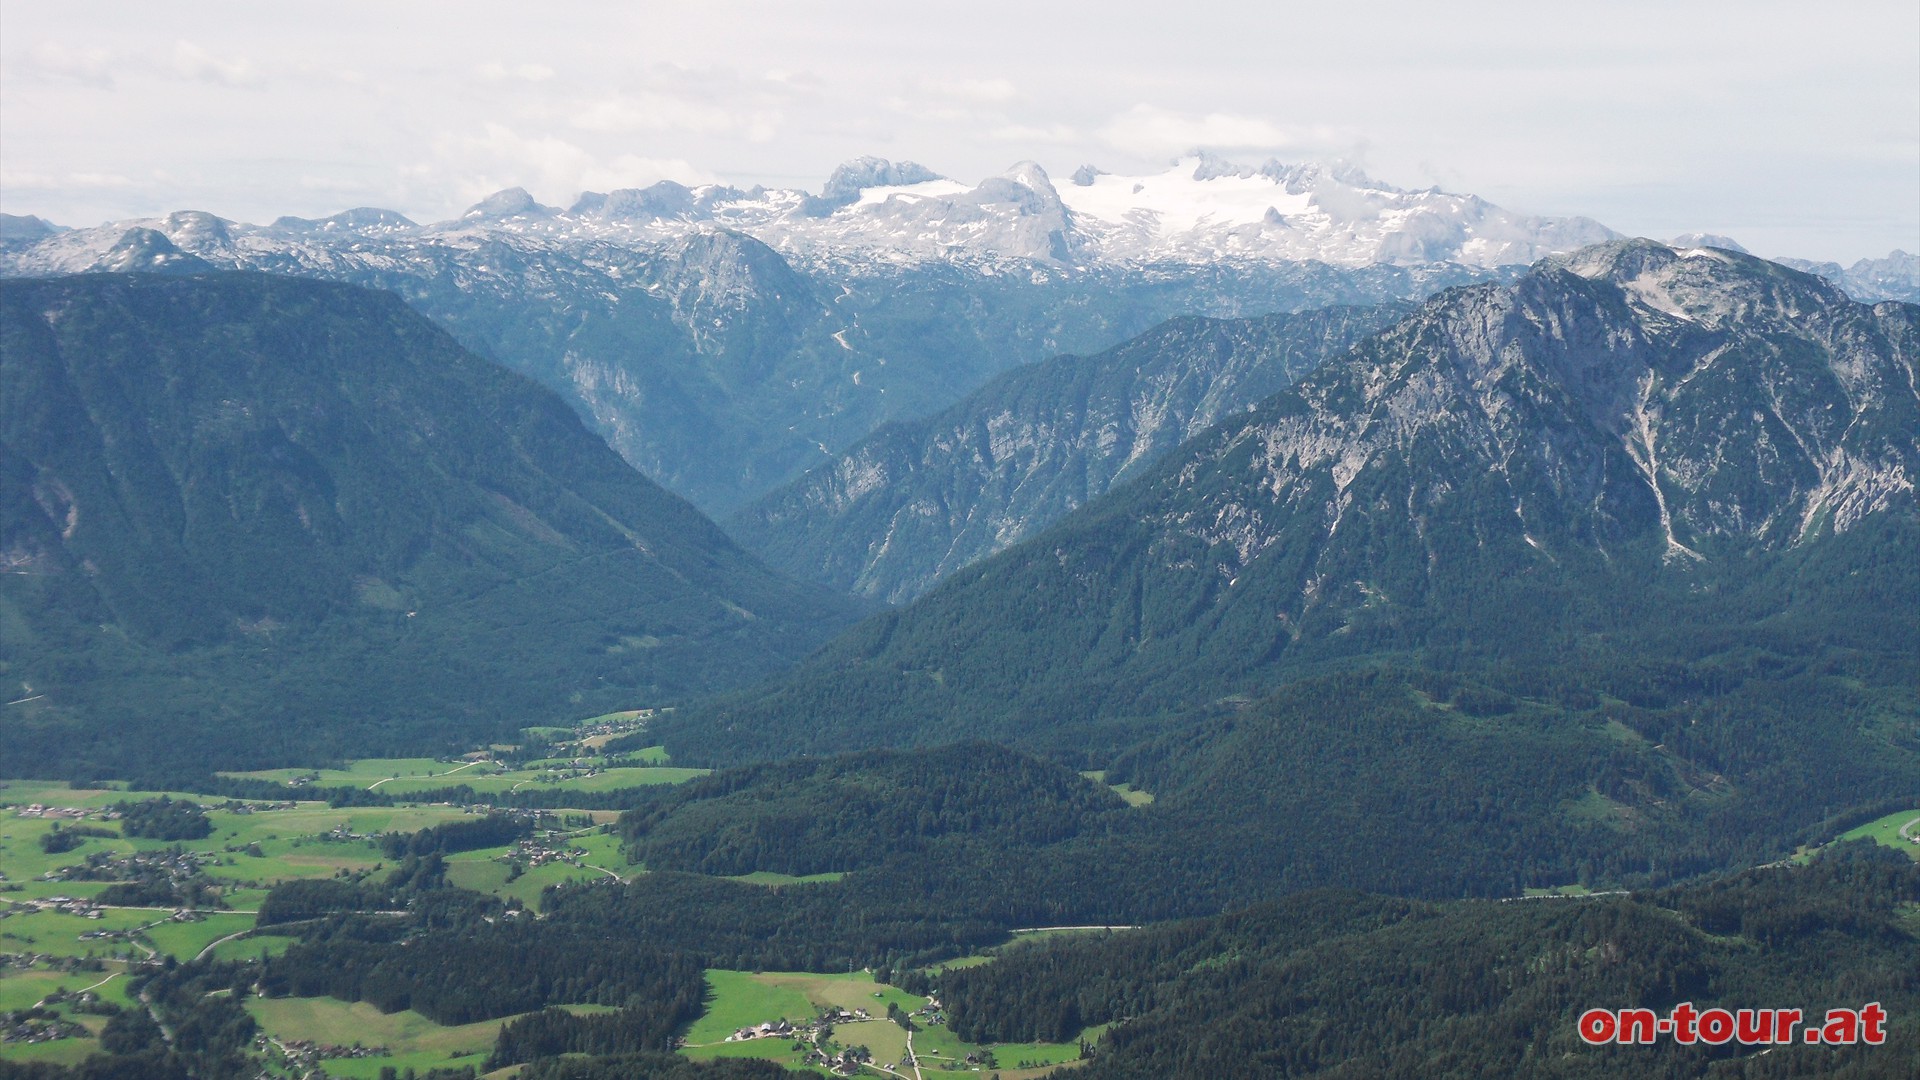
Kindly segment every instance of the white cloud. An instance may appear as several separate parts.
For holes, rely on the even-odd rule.
[[[502,124],[488,123],[480,136],[447,136],[435,142],[436,163],[402,170],[409,180],[424,189],[455,190],[469,203],[509,187],[525,187],[541,200],[565,205],[582,191],[645,186],[663,179],[691,185],[715,182],[716,177],[679,158],[652,158],[626,153],[607,160],[576,144],[554,136],[524,136]]]
[[[73,172],[56,175],[39,172],[0,170],[0,189],[62,191],[75,188],[99,190],[132,188],[137,183],[132,178],[115,173],[89,172]]]
[[[114,82],[110,55],[103,49],[70,49],[56,43],[46,42],[35,46],[29,54],[28,61],[32,70],[42,74],[104,89],[110,89]]]
[[[769,110],[738,111],[673,95],[649,92],[632,95],[618,95],[593,102],[575,112],[569,119],[570,127],[588,131],[618,133],[648,131],[680,131],[698,134],[740,134],[752,141],[763,142],[773,137],[779,121],[779,113]]]
[[[1065,124],[1057,124],[1042,126],[1012,124],[993,129],[989,134],[992,138],[1001,141],[1021,143],[1066,144],[1077,143],[1081,137],[1075,129]]]
[[[257,84],[261,78],[252,62],[244,58],[222,58],[189,41],[181,40],[176,43],[172,54],[171,65],[174,72],[184,78],[231,86],[248,86]]]
[[[922,79],[919,84],[922,89],[940,96],[982,103],[995,104],[1010,102],[1018,96],[1018,91],[1013,83],[1005,79]]]
[[[1164,156],[1196,149],[1280,150],[1299,147],[1308,141],[1262,118],[1222,112],[1200,114],[1179,112],[1141,104],[1111,118],[1095,134],[1102,141],[1119,150],[1142,156]]]
[[[480,66],[478,70],[482,77],[492,81],[520,81],[532,83],[544,82],[553,78],[556,73],[553,68],[543,64],[531,63],[509,65],[498,62],[491,62]]]

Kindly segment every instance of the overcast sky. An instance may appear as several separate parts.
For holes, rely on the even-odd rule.
[[[608,3],[104,2],[97,0],[0,0],[0,208],[78,226],[190,207],[253,223],[374,204],[426,221],[449,217],[491,191],[516,184],[563,206],[581,190],[715,180],[817,189],[837,162],[863,154],[914,160],[969,183],[1031,158],[1059,176],[1086,162],[1117,172],[1153,168],[1194,147],[1246,161],[1344,159],[1393,184],[1471,192],[1521,212],[1589,215],[1623,232],[1660,237],[1693,230],[1729,234],[1760,254],[1843,260],[1920,249],[1920,3],[1890,2],[1495,3],[1059,2]]]

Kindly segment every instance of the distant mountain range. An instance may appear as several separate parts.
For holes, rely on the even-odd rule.
[[[796,661],[859,613],[851,600],[785,579],[745,554],[696,510],[621,462],[553,393],[470,353],[390,294],[262,274],[140,275],[0,282],[0,665],[11,701],[0,749],[11,770],[217,768],[372,750],[466,749],[477,736],[742,685]]]
[[[483,231],[648,245],[711,226],[750,235],[811,266],[848,258],[898,261],[1034,262],[1058,267],[1139,266],[1221,261],[1318,262],[1344,267],[1453,263],[1484,268],[1530,263],[1542,256],[1615,237],[1590,219],[1530,217],[1503,210],[1474,196],[1393,187],[1350,167],[1271,161],[1255,169],[1197,154],[1152,175],[1119,176],[1085,165],[1060,185],[1030,160],[971,186],[917,164],[867,157],[845,163],[831,175],[820,193],[661,182],[647,188],[583,193],[567,208],[541,205],[523,189],[507,189],[479,202],[455,220],[422,227],[391,211],[362,208],[320,219],[281,218],[265,228],[243,230],[255,243],[346,236],[363,239]],[[0,237],[11,244],[38,240],[44,249],[32,260],[43,269],[82,270],[99,254],[98,229],[59,234],[36,219],[16,219]]]

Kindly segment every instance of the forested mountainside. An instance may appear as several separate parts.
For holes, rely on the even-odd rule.
[[[852,602],[781,577],[741,551],[693,507],[634,472],[549,391],[468,352],[390,294],[252,273],[193,276],[95,275],[0,284],[0,548],[8,568],[0,593],[8,697],[32,699],[10,708],[0,747],[13,772],[78,773],[315,760],[345,752],[451,749],[538,720],[708,692],[767,674],[803,655],[856,614]]]
[[[1287,771],[1331,758],[1358,760],[1356,784],[1400,754],[1411,773],[1472,743],[1494,754],[1536,738],[1563,749],[1504,779],[1481,773],[1490,799],[1545,797],[1657,837],[1671,852],[1700,841],[1708,865],[1747,845],[1775,846],[1846,803],[1912,789],[1920,763],[1912,610],[1920,603],[1914,490],[1920,439],[1914,307],[1854,304],[1823,281],[1748,257],[1635,242],[1541,265],[1516,285],[1455,289],[1254,412],[1231,419],[1045,533],[962,572],[908,608],[874,617],[767,687],[685,709],[658,728],[680,757],[725,763],[799,752],[986,738],[1061,754],[1147,786],[1260,792],[1283,803]],[[1400,671],[1402,705],[1371,714],[1379,739],[1355,742],[1315,711],[1248,703],[1293,678],[1385,663]],[[1247,784],[1208,784],[1251,769]],[[1291,756],[1262,748],[1299,742]]]
[[[860,247],[850,252],[778,249],[721,219],[690,221],[633,192],[614,192],[563,215],[512,191],[484,201],[459,220],[423,227],[389,211],[355,210],[319,220],[283,219],[265,227],[245,225],[196,211],[90,229],[62,231],[15,226],[19,239],[0,243],[0,274],[18,276],[101,270],[247,269],[354,283],[395,292],[469,348],[553,388],[633,466],[715,515],[729,514],[854,444],[885,422],[926,416],[953,403],[1001,371],[1065,352],[1097,352],[1180,314],[1232,317],[1325,306],[1418,299],[1446,286],[1511,273],[1513,269],[1417,260],[1346,264],[1258,259],[1069,264],[1017,255],[954,249],[941,258],[910,258]]]
[[[794,575],[897,604],[913,599],[954,571],[1025,538],[1134,475],[1192,435],[1284,388],[1304,373],[1411,310],[1405,305],[1331,308],[1237,320],[1177,319],[1092,357],[1066,356],[1010,371],[936,416],[886,426],[845,453],[726,521],[730,533],[771,564]]]
[[[1897,853],[1859,843],[1837,849],[1805,867],[1764,869],[1706,884],[1612,898],[1435,905],[1348,892],[1310,892],[1222,917],[1087,938],[1044,940],[1009,950],[996,962],[903,981],[919,990],[937,989],[956,1033],[972,1039],[1071,1039],[1089,1025],[1112,1023],[1090,1063],[1075,1078],[1244,1076],[1347,1077],[1872,1077],[1908,1077],[1920,1028],[1920,944],[1912,911],[1920,896],[1920,868]],[[1877,1000],[1887,1017],[1884,1046],[1809,1046],[1796,1029],[1787,1046],[1761,1047],[1661,1039],[1653,1046],[1587,1046],[1578,1037],[1576,1019],[1586,1008],[1648,1008],[1663,1016],[1675,1006],[1800,1009],[1816,1029],[1830,1008],[1858,1009]]]

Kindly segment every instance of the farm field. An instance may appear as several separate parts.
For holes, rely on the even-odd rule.
[[[261,779],[287,783],[304,778],[314,787],[356,786],[370,788],[396,778],[429,778],[459,775],[462,779],[438,781],[434,786],[444,786],[465,781],[468,775],[498,769],[493,762],[447,762],[432,758],[372,758],[353,761],[338,769],[288,768],[224,773],[220,775],[249,779]]]
[[[215,946],[212,956],[215,961],[226,962],[255,960],[263,956],[279,956],[296,940],[288,936],[261,933],[229,941],[222,942]]]
[[[792,1068],[804,1068],[804,1052],[794,1052],[792,1039],[772,1037],[728,1043],[726,1037],[741,1028],[782,1019],[798,1022],[813,1017],[820,1007],[867,1011],[874,1020],[835,1024],[833,1041],[845,1047],[867,1045],[875,1064],[899,1062],[907,1048],[907,1031],[886,1017],[889,1004],[911,1013],[924,1007],[928,1000],[876,982],[869,973],[749,972],[710,969],[706,974],[710,994],[707,1012],[687,1030],[685,1052],[690,1058],[751,1057],[775,1061]],[[1003,1078],[1038,1076],[1079,1058],[1079,1042],[1055,1044],[1013,1044],[984,1047],[959,1041],[944,1025],[921,1022],[911,1044],[925,1066],[944,1061],[962,1063],[968,1054],[991,1049]],[[1090,1041],[1100,1034],[1096,1028],[1082,1035]],[[1021,1061],[1035,1066],[1025,1071],[1016,1067]]]
[[[226,936],[252,929],[255,922],[254,914],[226,913],[208,913],[202,920],[189,922],[169,922],[149,928],[144,934],[161,953],[185,961],[193,959],[208,946]]]
[[[50,854],[41,849],[41,839],[58,824],[119,832],[119,823],[96,818],[74,821],[18,816],[19,808],[32,803],[95,810],[119,801],[153,798],[155,793],[102,789],[76,789],[30,781],[0,782],[0,838],[0,900],[40,900],[58,896],[92,899],[112,882],[43,880],[46,875],[100,853],[115,857],[180,848],[209,855],[201,870],[233,912],[253,912],[275,882],[374,871],[387,862],[374,838],[388,832],[409,833],[474,816],[466,808],[443,805],[333,807],[321,801],[289,799],[289,806],[180,793],[173,797],[202,804],[213,833],[204,838],[185,842],[88,836],[73,850]],[[499,895],[537,909],[540,891],[551,883],[630,875],[617,835],[588,826],[569,839],[569,845],[583,849],[591,866],[575,867],[562,862],[527,868],[525,875],[509,883],[507,865],[487,861],[507,853],[507,847],[458,854],[448,861],[453,884]],[[37,950],[62,955],[103,955],[112,950],[79,947],[64,929],[46,942],[0,939],[0,952]],[[235,929],[221,922],[222,931],[204,940],[188,925],[170,928],[162,935],[162,952],[202,945]],[[618,811],[564,811],[594,826],[612,824]],[[388,771],[388,766],[433,764],[430,759],[388,759],[359,775]],[[118,916],[84,929],[124,929]],[[665,769],[628,769],[615,773],[668,774]],[[163,908],[139,917],[144,922],[171,909]],[[616,787],[628,783],[615,775]]]
[[[498,762],[444,762],[429,758],[384,758],[358,760],[341,769],[274,769],[221,775],[286,783],[304,778],[310,788],[355,787],[401,796],[464,784],[480,794],[501,794],[518,790],[541,789],[598,792],[658,784],[674,784],[705,774],[708,770],[659,765],[606,767],[590,774],[569,767],[570,759],[555,759],[512,769]],[[665,761],[664,748],[654,747],[638,752],[638,760]],[[299,786],[289,786],[289,794],[298,796]]]
[[[127,992],[127,978],[119,965],[110,965],[103,971],[10,970],[0,974],[0,1011],[28,1008],[57,991],[78,991],[90,988],[104,1000],[121,1005],[130,1004],[132,1000]]]
[[[28,1044],[22,1043],[0,1044],[0,1061],[25,1063],[38,1062],[69,1066],[81,1064],[88,1055],[100,1052],[100,1046],[97,1038],[68,1038],[47,1042]]]
[[[588,775],[568,776],[569,770],[538,768],[463,774],[443,780],[411,776],[398,778],[378,789],[397,796],[463,783],[479,794],[500,794],[530,790],[552,790],[600,792],[660,784],[675,784],[706,774],[708,770],[665,766],[608,768]]]
[[[526,869],[517,879],[509,880],[509,869],[506,864],[493,860],[506,852],[507,848],[491,848],[449,856],[446,861],[448,881],[454,886],[492,894],[505,899],[518,900],[526,909],[538,911],[541,891],[551,885],[602,878],[608,875],[590,867],[575,867],[566,863],[552,863]]]
[[[17,912],[0,921],[0,953],[34,953],[63,958],[91,958],[110,959],[121,955],[146,956],[146,952],[124,940],[104,939],[81,939],[79,935],[96,932],[126,932],[166,918],[170,912],[138,909],[110,909],[103,912],[101,919],[89,919],[76,915],[48,910]]]
[[[801,1020],[814,1014],[814,1004],[801,992],[790,987],[776,986],[751,973],[711,968],[706,973],[709,994],[707,1011],[686,1031],[685,1040],[691,1046],[718,1043],[742,1027],[779,1019]]]
[[[481,1067],[501,1027],[515,1017],[445,1027],[411,1010],[385,1014],[367,1002],[351,1003],[331,998],[252,998],[245,1005],[267,1035],[280,1041],[303,1040],[339,1046],[386,1046],[391,1052],[389,1056],[325,1060],[320,1065],[330,1077],[377,1078],[383,1067],[424,1071],[433,1068]],[[568,1007],[575,1012],[607,1011],[603,1006]]]
[[[62,990],[72,992],[91,990],[103,1000],[124,1008],[136,1005],[127,992],[127,978],[117,963],[102,971],[0,970],[0,1012],[33,1007],[48,996]],[[71,1037],[40,1043],[0,1043],[0,1061],[75,1064],[100,1048],[96,1035],[106,1024],[106,1017],[78,1012],[65,1003],[50,1007],[62,1018],[85,1026],[91,1034],[84,1037]]]
[[[1910,857],[1920,862],[1920,842],[1909,838],[1920,837],[1920,808],[1890,814],[1841,834],[1838,840],[1871,839],[1878,843],[1904,851]],[[1906,830],[1906,838],[1901,836],[1902,829]]]

